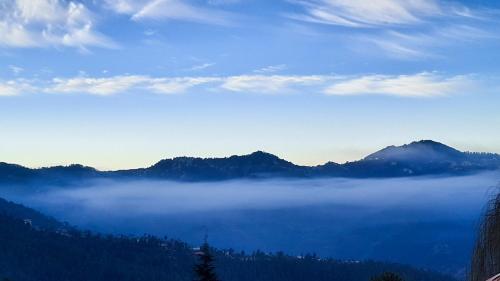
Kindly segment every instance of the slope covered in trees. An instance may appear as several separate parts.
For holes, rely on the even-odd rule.
[[[8,278],[14,281],[43,281],[64,280],[81,281],[86,280],[103,281],[118,280],[122,281],[133,280],[184,281],[193,280],[194,276],[193,269],[196,263],[196,257],[192,248],[185,243],[176,240],[160,239],[152,236],[134,237],[103,236],[62,226],[54,230],[51,224],[36,226],[26,221],[43,215],[23,207],[2,201],[3,209],[0,213],[0,278]],[[399,273],[406,281],[449,281],[454,280],[442,275],[401,265],[376,262],[350,262],[316,258],[313,254],[302,257],[292,257],[282,253],[266,254],[258,251],[249,255],[228,250],[220,250],[212,249],[217,275],[221,281],[256,281],[260,280],[273,281],[304,281],[308,280],[367,281],[373,276],[389,271]],[[15,206],[18,210],[6,212],[6,207]]]

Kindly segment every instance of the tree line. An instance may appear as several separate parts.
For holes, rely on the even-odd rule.
[[[196,280],[196,266],[200,257],[196,255],[197,250],[182,241],[151,236],[135,237],[99,235],[91,232],[72,229],[60,230],[43,230],[21,220],[0,214],[0,276],[8,278],[13,281],[51,281],[55,280],[82,281],[108,281],[112,280],[129,281],[179,281]],[[230,281],[311,281],[368,281],[374,276],[387,271],[396,272],[407,281],[452,281],[453,279],[440,274],[412,268],[408,266],[370,261],[348,262],[329,259],[320,259],[314,255],[306,255],[302,257],[296,257],[279,253],[265,253],[258,251],[251,254],[240,253],[232,250],[221,250],[210,248],[210,252],[213,257],[211,261],[217,280]],[[203,272],[204,268],[199,268],[198,272]]]

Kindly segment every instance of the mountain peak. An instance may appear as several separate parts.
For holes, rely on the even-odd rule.
[[[450,147],[442,143],[432,140],[420,140],[418,141],[410,142],[412,143],[405,145],[408,146],[423,145],[427,146],[438,147],[448,147],[448,148]],[[403,146],[405,146],[404,144]]]
[[[374,160],[397,161],[414,161],[421,162],[419,161],[456,160],[463,157],[463,153],[447,145],[431,140],[422,140],[399,146],[389,146],[385,148],[367,156],[364,160]]]
[[[404,147],[425,148],[430,149],[443,153],[452,153],[450,154],[462,153],[456,149],[442,143],[431,140],[419,140],[421,141],[416,141],[411,143],[407,145],[403,145],[403,148]]]
[[[289,166],[293,165],[293,164],[283,159],[282,159],[275,155],[264,151],[259,150],[250,154],[239,156],[233,156],[229,158],[231,159],[240,162],[240,161],[248,163],[251,163],[259,165],[272,165],[270,166],[279,165],[284,165]]]
[[[243,155],[234,155],[229,157],[217,158],[207,158],[193,157],[183,156],[161,160],[155,164],[157,165],[166,162],[176,162],[180,163],[184,162],[188,162],[190,163],[196,161],[222,161],[230,159],[248,159],[261,160],[259,161],[266,160],[274,160],[281,159],[275,155],[264,151],[259,150],[249,154]]]
[[[275,155],[264,151],[259,150],[249,154],[242,157],[244,157],[261,158],[269,158],[278,159],[280,158]]]

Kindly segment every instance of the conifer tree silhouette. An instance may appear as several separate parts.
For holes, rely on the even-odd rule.
[[[199,252],[195,253],[199,258],[199,263],[195,266],[194,270],[197,277],[194,281],[219,281],[216,274],[215,269],[214,262],[214,258],[210,251],[210,247],[207,241],[207,237],[205,235],[205,240]]]

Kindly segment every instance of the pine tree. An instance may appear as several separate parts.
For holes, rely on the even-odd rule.
[[[210,252],[210,247],[206,240],[205,241],[200,250],[200,251],[195,254],[199,257],[199,264],[196,265],[194,269],[197,277],[194,281],[219,281],[215,272],[215,266],[213,265],[214,261],[214,258]]]
[[[398,275],[391,272],[386,272],[382,274],[371,279],[371,281],[403,281],[403,279]]]

